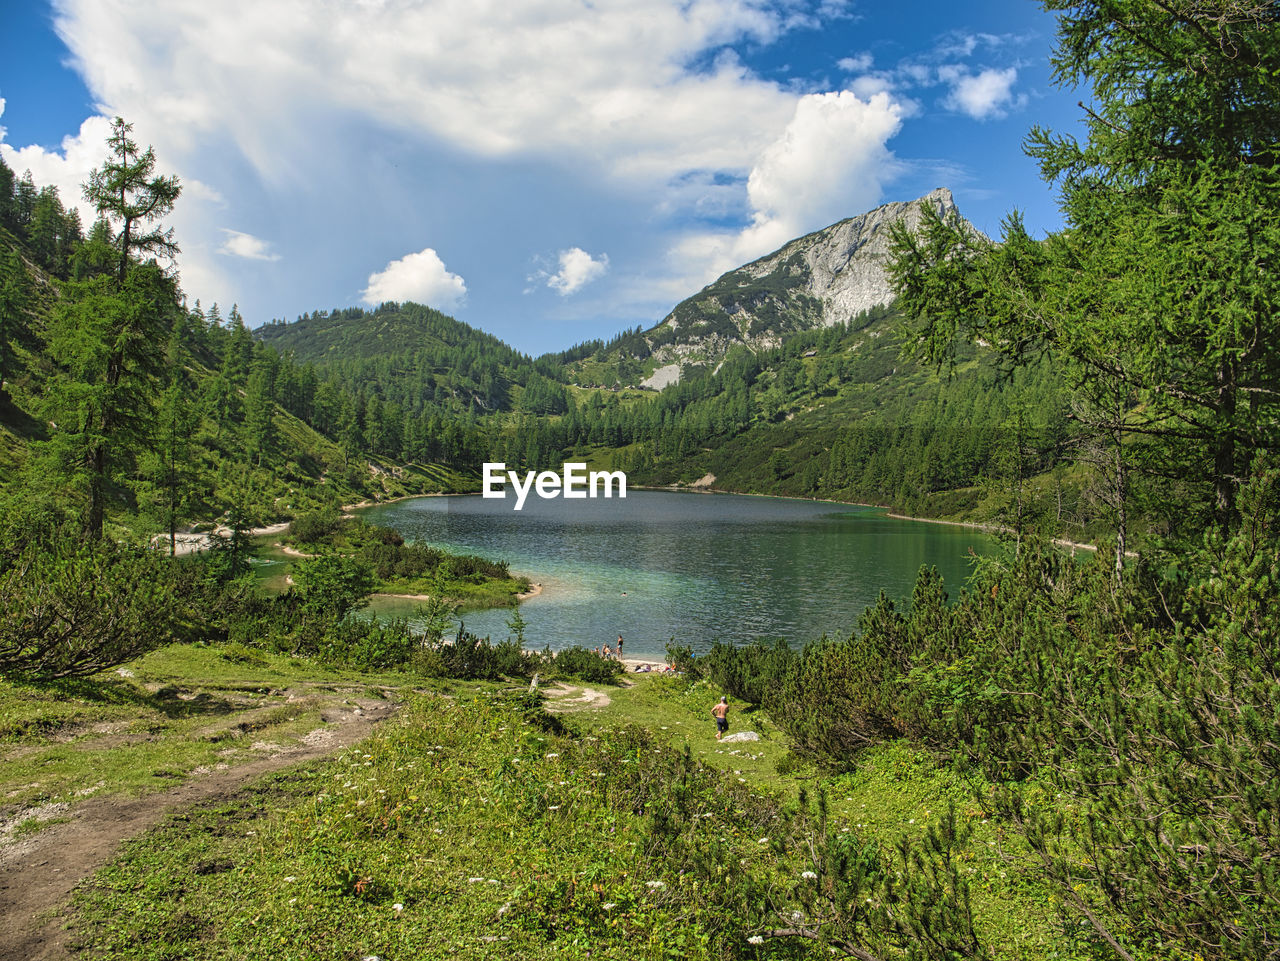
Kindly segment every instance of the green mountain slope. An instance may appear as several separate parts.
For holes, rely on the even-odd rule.
[[[235,308],[225,323],[217,307],[188,309],[178,301],[176,287],[152,301],[151,336],[136,347],[115,388],[95,373],[94,325],[108,322],[111,306],[93,285],[104,269],[90,256],[95,240],[110,239],[104,222],[84,238],[74,216],[63,211],[54,190],[37,192],[48,213],[42,221],[15,204],[0,204],[0,497],[21,514],[44,509],[71,516],[83,511],[89,483],[85,466],[93,431],[103,429],[92,413],[93,391],[113,390],[127,401],[110,423],[106,511],[115,536],[133,536],[233,518],[253,525],[280,520],[323,505],[467,487],[469,469],[462,460],[389,458],[367,441],[370,428],[377,426],[359,396],[254,342]],[[48,222],[57,244],[42,243],[41,224]]]
[[[292,323],[271,323],[253,332],[258,341],[292,357],[297,363],[317,365],[353,389],[370,380],[376,383],[380,398],[412,413],[467,414],[513,409],[532,382],[535,394],[545,390],[547,377],[559,374],[556,366],[544,363],[537,370],[533,361],[493,336],[477,330],[438,311],[420,304],[388,302],[369,312],[358,308],[305,314]]]

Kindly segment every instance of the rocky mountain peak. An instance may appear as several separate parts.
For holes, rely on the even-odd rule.
[[[910,230],[919,228],[925,210],[932,208],[945,217],[959,214],[950,190],[942,186],[913,201],[888,203],[792,241],[772,253],[725,274],[697,294],[680,303],[660,324],[645,334],[653,375],[643,383],[658,390],[676,381],[687,364],[715,364],[736,344],[760,347],[776,346],[787,333],[845,322],[874,307],[888,304],[895,298],[887,275],[892,225],[903,220]]]
[[[802,263],[806,277],[805,292],[822,303],[821,323],[828,326],[849,320],[862,311],[891,302],[894,296],[886,271],[890,250],[890,231],[893,224],[901,220],[912,230],[919,228],[925,209],[932,208],[945,217],[958,213],[951,191],[943,186],[919,198],[906,202],[891,202],[790,242],[779,250],[740,269],[757,278],[771,274],[784,264]]]

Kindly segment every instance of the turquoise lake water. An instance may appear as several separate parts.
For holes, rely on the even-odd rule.
[[[467,496],[418,498],[368,509],[362,513],[369,522],[394,527],[410,540],[508,561],[512,569],[543,585],[543,593],[521,604],[528,647],[560,649],[575,644],[594,647],[624,635],[627,657],[661,657],[670,638],[703,651],[714,639],[741,643],[780,636],[797,645],[823,635],[846,636],[882,589],[905,607],[921,565],[937,566],[954,598],[968,576],[973,554],[995,550],[993,538],[971,529],[890,518],[882,510],[827,503],[750,496],[633,491],[624,499],[544,500],[531,496],[517,513],[513,501]],[[508,637],[508,609],[464,613],[467,630],[496,639]],[[412,605],[382,601],[378,612],[407,612]]]

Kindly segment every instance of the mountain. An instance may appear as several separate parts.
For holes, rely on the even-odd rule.
[[[919,226],[924,210],[931,207],[944,217],[960,216],[950,190],[941,187],[913,201],[890,203],[791,241],[775,252],[729,272],[678,305],[656,327],[618,346],[625,370],[628,358],[641,362],[649,375],[642,384],[658,390],[675,382],[690,365],[715,365],[738,343],[757,349],[777,346],[785,336],[794,332],[843,323],[874,307],[891,303],[894,296],[886,273],[892,224],[901,220],[912,230]]]
[[[380,397],[418,415],[436,413],[449,417],[511,410],[520,401],[541,412],[559,412],[564,408],[563,387],[553,381],[559,374],[559,365],[548,362],[537,363],[493,336],[428,307],[410,302],[387,302],[370,311],[354,308],[308,313],[291,323],[274,322],[254,330],[256,340],[301,364],[315,365],[359,395],[375,384]]]

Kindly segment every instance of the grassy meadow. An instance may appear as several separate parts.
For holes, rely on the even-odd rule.
[[[821,914],[831,850],[877,851],[892,875],[895,843],[919,844],[951,811],[969,835],[953,853],[970,891],[975,929],[995,959],[1065,958],[1054,898],[1021,868],[1021,853],[999,827],[982,819],[973,784],[904,743],[888,743],[868,753],[855,773],[828,778],[798,763],[764,715],[734,704],[730,732],[755,731],[760,740],[717,743],[708,710],[719,692],[677,676],[631,675],[623,685],[555,685],[544,699],[521,684],[424,680],[409,674],[364,675],[243,648],[172,646],[99,678],[51,687],[5,685],[0,718],[0,771],[7,809],[31,812],[11,833],[26,838],[70,816],[83,798],[150,792],[298,741],[320,727],[323,711],[372,699],[395,701],[399,710],[362,743],[322,760],[290,766],[229,797],[185,811],[131,841],[76,893],[70,918],[78,957],[89,959],[513,957],[517,958],[818,957],[829,953],[808,939],[770,934]],[[903,939],[888,932],[879,958],[909,957]]]

